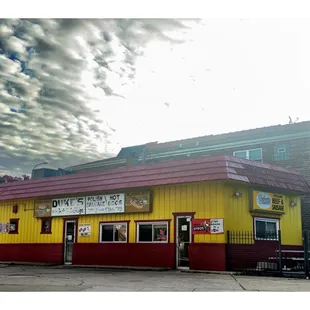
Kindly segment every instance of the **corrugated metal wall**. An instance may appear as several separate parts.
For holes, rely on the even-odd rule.
[[[170,226],[170,242],[174,242],[174,212],[196,212],[195,218],[223,218],[223,186],[218,183],[206,183],[200,183],[160,187],[156,187],[152,190],[153,194],[153,205],[151,213],[122,214],[79,216],[78,224],[91,224],[91,236],[87,237],[78,237],[78,242],[99,242],[99,222],[120,221],[130,221],[129,226],[129,242],[135,242],[136,236],[136,220],[150,220],[171,219]],[[9,222],[9,218],[19,218],[19,234],[15,235],[0,234],[0,243],[58,243],[62,242],[63,228],[63,218],[53,218],[52,223],[52,234],[41,234],[41,220],[33,217],[34,200],[25,200],[23,201],[16,201],[0,202],[0,222]],[[211,242],[220,243],[224,242],[224,235],[197,235],[194,242]],[[19,209],[17,214],[12,213],[12,207],[15,203],[19,205]]]
[[[174,242],[174,232],[175,226],[173,212],[195,212],[195,218],[224,218],[224,229],[238,231],[242,230],[253,231],[253,214],[249,212],[249,198],[248,189],[245,187],[238,188],[232,185],[208,182],[200,183],[157,187],[153,188],[153,205],[151,213],[122,214],[79,216],[78,224],[91,224],[91,236],[87,237],[78,237],[78,242],[99,242],[99,222],[120,221],[130,221],[129,226],[129,242],[135,242],[136,238],[136,225],[135,221],[142,220],[150,220],[171,219],[170,226],[170,242]],[[61,243],[63,236],[63,218],[53,218],[52,223],[52,234],[41,234],[41,220],[33,217],[34,200],[20,200],[14,201],[0,202],[0,222],[9,222],[10,218],[19,218],[19,234],[0,234],[0,243]],[[289,201],[293,198],[298,201],[297,206],[286,208],[286,213],[281,216],[280,224],[280,228],[282,232],[282,244],[298,245],[302,244],[301,231],[300,199],[296,197],[290,197],[286,196],[286,205],[289,205]],[[195,242],[225,243],[226,238],[226,234],[220,235],[195,235]],[[237,199],[234,195],[235,190],[242,190],[243,196]],[[12,212],[12,206],[17,203],[19,207],[17,215]],[[256,216],[263,216],[260,213]]]
[[[225,229],[232,231],[253,231],[253,216],[260,217],[280,218],[280,227],[282,239],[282,243],[288,245],[302,245],[301,211],[301,207],[300,198],[296,196],[285,196],[285,214],[279,215],[265,213],[249,212],[250,203],[249,202],[250,191],[245,187],[237,187],[230,185],[225,185],[225,195],[224,199],[225,205]],[[241,198],[234,197],[235,191],[239,191],[243,193]],[[297,204],[294,208],[289,205],[291,200],[297,201]]]
[[[19,219],[19,228],[18,234],[0,234],[0,243],[62,243],[63,220],[61,218],[57,218],[53,219],[52,224],[52,235],[48,234],[41,234],[41,220],[33,217],[34,211],[34,200],[13,200],[9,201],[0,201],[0,222],[8,222],[12,219],[16,218]],[[18,205],[18,213],[14,214],[12,208],[14,204]]]

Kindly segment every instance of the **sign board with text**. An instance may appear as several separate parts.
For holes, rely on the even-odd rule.
[[[224,232],[224,222],[223,218],[219,218],[215,219],[216,218],[212,219],[192,219],[192,234],[223,234]]]
[[[120,213],[124,213],[125,209],[124,195],[123,193],[121,194],[99,195],[95,196],[87,196],[86,199],[86,210],[85,214],[89,215],[92,214],[103,214]]]
[[[65,198],[53,199],[52,202],[52,208],[51,215],[54,216],[61,216],[76,215],[80,215],[85,214],[85,197],[68,197],[70,198]]]
[[[83,237],[87,237],[91,235],[91,225],[89,224],[79,224],[78,231],[79,232],[79,236]]]
[[[94,215],[99,214],[134,213],[151,212],[150,194],[149,190],[144,192],[116,193],[111,194],[87,196],[85,197],[72,197],[53,199],[50,201],[39,201],[35,203],[34,217],[45,217],[52,216],[54,217],[61,216]]]
[[[265,192],[253,191],[253,210],[262,212],[275,213],[284,213],[286,208],[285,203],[285,196],[281,194],[269,193]]]

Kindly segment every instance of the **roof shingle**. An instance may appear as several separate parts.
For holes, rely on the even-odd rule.
[[[105,191],[120,190],[160,185],[164,185],[208,181],[233,180],[247,183],[252,185],[269,187],[304,194],[310,193],[310,187],[302,175],[298,172],[280,167],[246,160],[234,157],[222,156],[207,156],[188,159],[127,167],[121,167],[99,172],[86,172],[70,175],[45,178],[37,180],[23,181],[0,185],[0,200],[4,200],[25,198],[48,197],[60,195]]]

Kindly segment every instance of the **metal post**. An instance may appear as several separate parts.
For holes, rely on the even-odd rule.
[[[226,250],[226,271],[230,271],[229,256],[229,249],[230,235],[230,231],[227,231],[227,235]]]
[[[304,249],[304,263],[305,277],[308,278],[309,274],[309,249],[308,242],[309,242],[308,238],[309,238],[308,232],[306,229],[303,233]]]
[[[279,253],[278,251],[279,255],[279,270],[281,276],[283,271],[282,268],[282,243],[281,236],[281,232],[279,229],[278,234],[278,247]]]

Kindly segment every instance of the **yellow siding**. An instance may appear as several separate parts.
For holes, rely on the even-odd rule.
[[[78,237],[78,242],[93,242],[97,243],[99,240],[99,222],[120,221],[130,221],[129,226],[129,242],[135,242],[136,236],[136,225],[135,221],[142,220],[150,220],[171,219],[170,226],[170,242],[174,242],[174,232],[175,226],[173,212],[195,212],[195,218],[224,218],[224,224],[225,234],[219,235],[195,235],[195,242],[203,242],[222,243],[226,241],[226,230],[242,231],[253,231],[253,222],[252,213],[249,212],[249,198],[248,189],[244,187],[239,188],[231,184],[204,182],[202,183],[188,184],[169,186],[159,186],[152,189],[153,196],[152,209],[152,213],[121,214],[80,216],[78,220],[78,224],[91,224],[91,236],[87,237]],[[41,220],[33,217],[34,200],[20,200],[0,202],[0,222],[9,222],[9,218],[19,218],[19,234],[0,234],[0,243],[61,243],[63,238],[63,218],[59,217],[54,217],[52,221],[52,234],[40,234],[41,230]],[[288,206],[290,200],[293,198],[298,201],[297,207],[286,207],[286,213],[280,216],[280,228],[282,232],[282,244],[298,245],[302,244],[300,201],[298,197],[286,197],[286,205]],[[243,196],[240,199],[233,196],[236,190],[243,192]],[[15,203],[19,206],[17,215],[12,212],[12,207]]]
[[[41,234],[41,220],[33,217],[34,200],[13,200],[9,201],[0,201],[0,222],[9,222],[10,219],[15,218],[19,219],[19,234],[0,234],[0,243],[62,243],[63,220],[60,218],[54,218],[52,221],[52,234]],[[16,204],[18,205],[18,213],[12,213],[12,206]]]
[[[148,220],[171,219],[170,226],[170,242],[174,242],[174,230],[175,226],[173,212],[196,212],[195,218],[224,218],[222,185],[218,183],[197,183],[180,185],[156,187],[152,189],[153,195],[152,213],[122,214],[79,216],[78,224],[91,224],[91,236],[87,237],[78,237],[78,242],[99,242],[99,222],[118,221],[123,221],[130,220],[129,229],[129,242],[135,242],[136,230],[136,220]],[[0,234],[0,243],[54,243],[62,242],[63,230],[63,218],[53,218],[52,225],[52,234],[40,234],[41,230],[41,220],[33,217],[33,210],[28,211],[24,211],[23,203],[27,209],[34,209],[34,200],[26,200],[22,201],[16,201],[0,202],[0,222],[8,222],[10,218],[19,218],[19,235]],[[197,235],[194,242],[211,242],[220,243],[224,242],[224,235]],[[12,207],[15,203],[19,205],[19,209],[17,214],[12,214]]]
[[[282,244],[287,245],[302,245],[301,211],[300,198],[296,196],[285,196],[285,206],[286,204],[285,214],[281,215],[277,215],[257,213],[249,212],[250,208],[249,196],[251,192],[245,187],[238,187],[226,184],[224,194],[225,208],[225,215],[224,226],[225,230],[236,231],[253,231],[253,215],[260,217],[265,217],[280,218],[280,227],[282,239]],[[241,198],[234,197],[235,191],[239,191],[243,193]],[[288,206],[291,200],[297,201],[297,206],[293,207]]]

